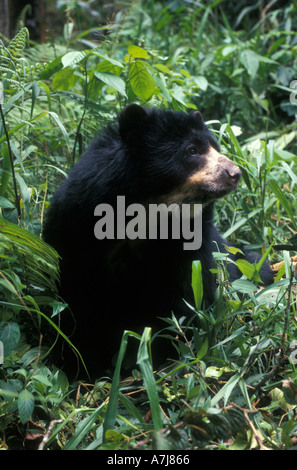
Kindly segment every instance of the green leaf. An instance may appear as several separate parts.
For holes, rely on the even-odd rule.
[[[257,291],[257,286],[248,280],[242,279],[238,279],[234,281],[231,283],[233,289],[238,292],[245,293],[251,293]]]
[[[40,78],[43,80],[49,79],[52,75],[62,69],[63,66],[62,61],[62,57],[64,56],[60,55],[62,56],[57,57],[51,62],[50,62],[40,75]]]
[[[217,343],[216,347],[220,346],[234,340],[234,339],[238,337],[240,338],[245,331],[246,331],[247,327],[245,324],[244,326],[243,326],[239,328],[233,333],[228,337],[218,343]]]
[[[144,420],[142,415],[138,408],[134,405],[133,401],[124,395],[123,393],[119,392],[119,398],[121,402],[128,412],[138,420],[140,424],[141,423],[144,424]]]
[[[227,370],[228,372],[228,368],[226,367],[222,367],[220,368],[216,366],[208,366],[206,370],[204,375],[206,376],[204,377],[214,377],[218,378]]]
[[[168,75],[172,74],[172,72],[166,65],[162,64],[155,64],[154,68],[161,72],[165,74],[170,74]]]
[[[125,84],[124,80],[117,76],[110,73],[104,73],[96,71],[94,73],[95,77],[110,87],[114,89],[122,95],[126,97],[127,97],[125,89]]]
[[[39,374],[37,374],[32,377],[33,382],[34,381],[36,381],[41,383],[47,387],[51,387],[52,384],[51,383],[45,375]]]
[[[293,213],[292,209],[292,205],[289,201],[284,194],[284,193],[280,188],[275,180],[270,180],[269,184],[272,190],[283,207],[289,216],[291,221],[294,226],[295,229],[297,229],[297,224],[295,220],[295,216]]]
[[[74,435],[68,440],[64,447],[64,450],[72,450],[77,449],[85,437],[91,430],[93,425],[98,418],[99,415],[105,407],[105,403],[103,403],[88,416],[81,421],[76,428]],[[89,410],[85,409],[85,411],[92,411],[92,409]]]
[[[52,377],[52,385],[55,390],[60,390],[64,393],[66,393],[68,390],[69,384],[68,379],[65,373],[61,370],[57,370],[53,376]]]
[[[53,78],[52,87],[52,91],[61,90],[66,91],[70,89],[75,85],[77,78],[74,73],[74,70],[70,67],[63,69],[55,74]]]
[[[5,209],[13,209],[14,207],[14,206],[9,200],[2,196],[0,196],[0,208]]]
[[[61,60],[63,65],[63,68],[65,68],[69,66],[72,66],[80,62],[86,58],[88,54],[87,52],[81,51],[73,51],[64,55]]]
[[[18,324],[14,322],[0,322],[0,340],[3,344],[4,353],[4,357],[8,356],[17,345],[19,341],[20,337],[20,329]]]
[[[152,417],[153,422],[155,431],[158,432],[162,427],[162,420],[160,407],[156,384],[154,379],[153,370],[150,359],[148,351],[150,347],[151,328],[145,327],[141,340],[137,356],[137,363],[141,370],[145,387],[149,400]]]
[[[3,105],[3,113],[4,115],[8,112],[10,111],[14,104],[16,102],[32,87],[34,82],[31,82],[23,88],[20,92],[16,93],[7,100]]]
[[[197,354],[197,359],[201,360],[207,353],[209,349],[208,343],[208,339],[206,337],[206,339],[202,345],[199,349],[199,350]]]
[[[40,92],[38,85],[36,81],[34,81],[32,87],[32,94],[31,111],[30,116],[32,119],[35,104]]]
[[[23,123],[20,123],[11,128],[10,129],[8,132],[8,136],[11,137],[14,133],[18,133],[18,132],[22,127],[26,126],[27,123],[25,122],[21,122]],[[1,144],[6,141],[6,135],[4,134],[0,139],[0,144]]]
[[[48,114],[53,117],[53,118],[56,122],[63,134],[65,141],[68,145],[68,149],[70,145],[70,143],[69,138],[66,130],[59,116],[54,112],[48,111]],[[36,120],[38,118],[37,116]],[[41,117],[40,115],[39,117]]]
[[[240,379],[240,375],[238,374],[234,374],[228,381],[211,400],[211,406],[215,406],[218,402],[224,398],[224,406],[226,405],[229,397],[231,393],[234,388],[238,383]]]
[[[238,45],[234,45],[235,44],[231,45],[228,45],[223,47],[221,51],[223,57],[226,57],[234,52],[238,49]]]
[[[193,78],[196,84],[201,90],[206,91],[208,87],[208,80],[203,76],[198,76]]]
[[[121,67],[119,68],[124,68],[124,65],[119,61],[109,57],[106,55],[98,51],[94,50],[91,51],[92,55],[95,55],[103,59],[104,59],[104,61],[108,62],[114,66]]]
[[[131,64],[129,71],[129,79],[130,85],[135,95],[141,99],[142,101],[146,101],[151,98],[156,88],[156,84],[154,80],[148,71],[144,62],[136,61]]]
[[[30,349],[24,354],[20,360],[20,364],[21,363],[23,367],[26,367],[34,361],[39,357],[41,357],[45,356],[48,351],[48,348],[44,346],[40,347],[41,346],[37,346],[35,347]]]
[[[199,28],[197,32],[196,46],[197,52],[200,50],[202,42],[203,35],[205,28],[207,24],[207,20],[209,15],[211,11],[211,6],[208,6],[206,9],[200,22]]]
[[[58,269],[59,257],[56,251],[42,240],[23,228],[9,222],[0,216],[0,243],[3,249],[9,253],[12,248],[15,255],[15,266],[22,267],[25,258],[26,262],[26,279],[30,284],[44,288],[47,287],[55,290],[55,280],[58,280]]]
[[[253,281],[256,282],[261,282],[261,279],[257,271],[255,266],[244,259],[237,259],[236,264],[243,275],[247,277],[248,279]]]
[[[193,290],[196,309],[199,310],[201,307],[203,295],[203,289],[202,268],[201,263],[198,259],[198,261],[193,261],[192,266],[192,288]]]
[[[242,64],[246,69],[251,78],[255,78],[259,67],[259,56],[253,51],[249,49],[245,49],[241,52],[240,56],[240,60]]]
[[[242,250],[238,248],[237,247],[224,245],[226,250],[227,251],[232,254],[235,255],[238,253],[239,253],[243,254]]]
[[[118,407],[118,392],[120,377],[120,373],[121,367],[125,354],[127,346],[128,338],[130,336],[140,339],[140,336],[135,333],[131,331],[124,331],[121,342],[115,369],[113,377],[112,384],[109,401],[103,425],[103,441],[107,440],[106,439],[106,431],[113,428],[116,420],[117,411]]]
[[[257,207],[259,208],[255,209],[248,214],[248,216],[246,216],[242,217],[223,234],[224,238],[228,238],[231,234],[237,230],[243,225],[251,218],[252,218],[257,214],[262,211],[262,208],[261,207]]]
[[[128,439],[125,435],[121,434],[116,431],[112,430],[107,430],[106,433],[106,437],[107,441],[113,445],[112,448],[117,449],[119,449],[119,446]]]
[[[25,389],[19,394],[18,401],[18,407],[19,415],[20,419],[23,424],[27,422],[30,418],[34,409],[34,398],[31,392]]]
[[[149,57],[148,52],[144,49],[138,46],[134,45],[130,45],[128,48],[128,52],[130,56],[135,58],[142,59],[146,59]]]
[[[295,184],[297,185],[297,177],[296,175],[289,166],[286,162],[282,161],[282,165],[287,172],[290,177]],[[294,154],[294,158],[296,158],[295,156]]]
[[[297,384],[292,381],[292,379],[287,379],[289,380],[283,380],[282,382],[282,386],[285,399],[287,403],[296,407],[297,401]]]

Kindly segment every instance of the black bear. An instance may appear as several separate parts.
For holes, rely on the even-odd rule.
[[[216,282],[210,270],[214,265],[212,251],[224,251],[226,242],[216,230],[213,220],[213,203],[236,188],[242,171],[227,158],[220,154],[219,145],[198,112],[186,113],[167,110],[148,109],[132,103],[124,108],[116,122],[106,127],[92,143],[56,192],[50,205],[44,230],[44,239],[55,248],[61,256],[61,295],[70,306],[76,328],[71,338],[83,356],[89,369],[97,375],[110,365],[111,357],[118,350],[123,330],[142,332],[145,326],[152,327],[154,332],[167,326],[159,317],[170,316],[172,311],[177,316],[189,314],[190,310],[185,301],[194,304],[191,283],[191,267],[193,260],[201,260],[203,279],[203,298],[205,307],[213,304]],[[147,210],[161,206],[190,209],[183,223],[189,222],[188,232],[195,238],[195,232],[189,229],[194,220],[199,220],[200,239],[191,245],[188,237],[181,230],[177,236],[178,225],[167,230],[165,237],[154,236],[161,219],[154,219],[155,227],[151,227]],[[268,265],[264,263],[260,276],[265,285],[272,282],[272,274]],[[235,264],[227,263],[231,281],[241,276]],[[256,256],[249,254],[246,258],[253,263]],[[167,222],[174,218],[173,213],[168,215]],[[164,345],[163,360],[168,356]],[[140,206],[144,213],[137,212]]]

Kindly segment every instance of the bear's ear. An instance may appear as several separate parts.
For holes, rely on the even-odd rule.
[[[205,126],[203,118],[201,113],[199,112],[201,111],[193,111],[195,112],[191,112],[190,114],[192,122],[192,125],[197,129],[201,129]]]
[[[203,123],[203,117],[200,111],[194,111],[192,115],[194,118],[196,120],[201,123],[202,121]]]
[[[146,117],[147,119],[147,114],[144,108],[139,105],[135,104],[128,104],[122,111],[119,116],[119,128],[121,137],[124,139],[134,134],[135,135],[139,129],[141,124]]]

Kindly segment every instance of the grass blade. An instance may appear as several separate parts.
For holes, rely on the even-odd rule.
[[[143,377],[144,385],[146,389],[151,408],[152,418],[154,425],[154,430],[157,432],[163,427],[158,395],[153,373],[153,369],[151,364],[150,357],[148,351],[150,347],[151,328],[145,328],[141,340],[138,352],[137,361],[142,373]]]

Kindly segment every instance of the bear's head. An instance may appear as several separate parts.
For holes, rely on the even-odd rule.
[[[173,203],[182,204],[186,203],[191,204],[195,203],[205,205],[227,194],[237,188],[238,182],[241,175],[240,169],[229,159],[220,153],[220,149],[216,140],[204,122],[200,113],[196,111],[188,114],[180,112],[166,110],[148,109],[135,104],[130,104],[124,108],[119,117],[119,132],[123,143],[127,150],[127,155],[130,160],[130,165],[137,171],[133,173],[139,175],[139,181],[143,184],[141,188],[142,194],[146,194],[148,200],[152,197],[154,201],[161,201],[169,204]]]

